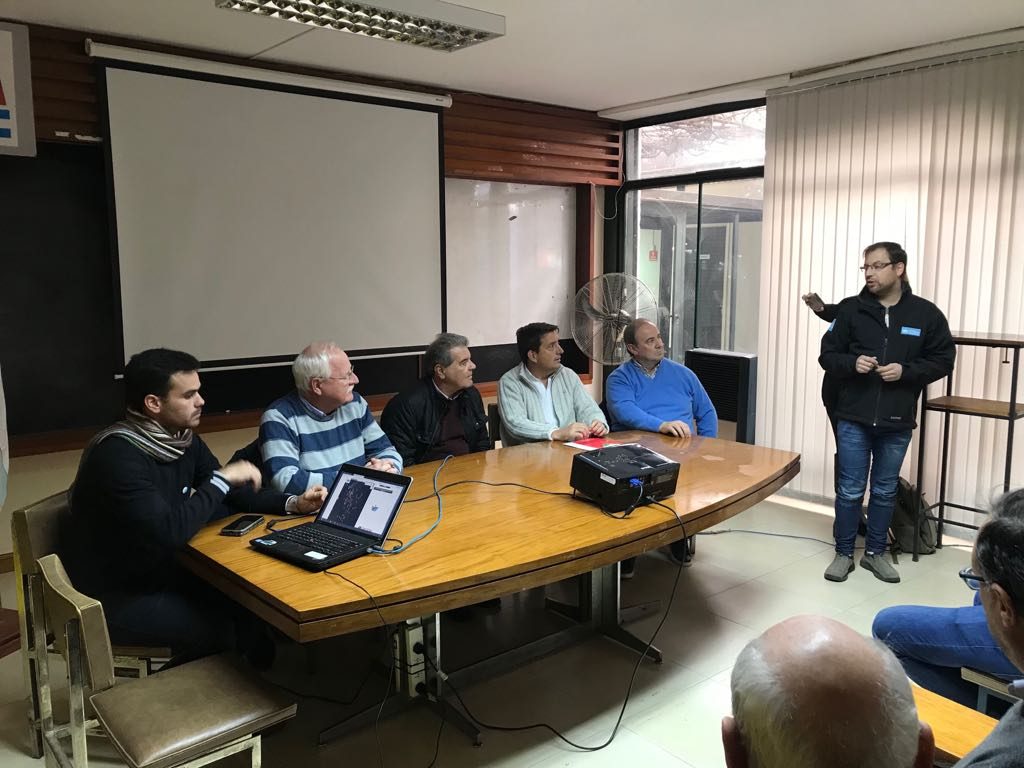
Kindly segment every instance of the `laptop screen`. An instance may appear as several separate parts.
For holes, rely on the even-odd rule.
[[[401,475],[386,473],[346,464],[340,470],[318,515],[317,521],[334,527],[381,540],[386,536],[411,483],[411,478]]]

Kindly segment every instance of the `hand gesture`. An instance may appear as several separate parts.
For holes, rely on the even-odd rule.
[[[398,471],[397,467],[391,459],[383,459],[371,458],[365,466],[369,468],[384,472],[397,473]]]
[[[679,420],[663,422],[659,427],[658,431],[663,434],[681,438],[688,437],[692,434],[689,426],[686,422]]]
[[[327,495],[327,488],[322,485],[315,485],[296,498],[296,513],[301,514],[309,514],[318,510],[322,505]]]
[[[855,369],[857,373],[862,374],[868,373],[878,367],[878,359],[872,356],[860,355],[855,362]]]
[[[895,382],[901,379],[903,370],[902,365],[898,363],[891,363],[886,365],[877,367],[876,371],[883,381],[890,382]]]
[[[552,434],[552,440],[568,442],[588,437],[590,434],[590,428],[580,422],[575,422],[563,427],[555,430]]]
[[[232,487],[237,487],[247,483],[251,483],[256,491],[260,489],[262,481],[261,471],[250,462],[243,460],[239,460],[228,464],[218,470],[219,472]]]
[[[821,312],[825,307],[824,303],[818,295],[812,292],[802,295],[802,299],[807,306],[814,312]]]

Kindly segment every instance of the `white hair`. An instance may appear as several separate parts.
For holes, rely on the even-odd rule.
[[[886,646],[874,641],[883,664],[883,673],[876,692],[874,710],[865,712],[862,707],[851,706],[848,716],[827,718],[808,711],[799,711],[790,693],[764,655],[759,637],[747,645],[739,655],[733,669],[731,680],[733,714],[752,768],[846,768],[873,766],[880,768],[912,768],[918,751],[920,725],[909,682],[898,660]]]
[[[313,378],[327,378],[331,376],[330,358],[343,350],[332,342],[316,342],[306,347],[296,358],[292,365],[293,378],[297,389],[301,392],[310,392],[310,383]]]

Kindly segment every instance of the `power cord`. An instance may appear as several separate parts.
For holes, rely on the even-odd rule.
[[[443,504],[437,483],[438,477],[441,471],[454,456],[450,455],[445,457],[434,473],[432,482],[434,490],[432,494],[424,498],[436,497],[438,506],[437,516],[433,523],[423,532],[415,536],[407,542],[400,542],[398,546],[387,549],[372,547],[368,550],[371,554],[387,556],[397,554],[408,549],[414,544],[429,535],[440,523],[443,515]]]
[[[324,573],[341,579],[357,588],[369,598],[378,616],[385,631],[385,655],[390,654],[391,649],[392,637],[387,630],[387,623],[372,594],[359,584],[340,573],[327,569]],[[380,740],[379,729],[379,721],[387,701],[390,696],[394,678],[394,674],[389,674],[386,688],[374,720],[374,733],[378,754],[378,762],[381,768],[384,766],[383,752]],[[324,730],[319,734],[322,738]]]
[[[609,737],[599,745],[589,746],[576,743],[564,735],[551,725],[544,722],[535,723],[519,726],[505,726],[486,722],[475,716],[466,704],[459,691],[451,682],[447,675],[436,667],[429,655],[425,655],[425,659],[441,680],[445,682],[455,696],[468,719],[481,729],[505,732],[516,732],[537,729],[544,729],[570,746],[584,752],[596,752],[609,746],[616,736],[628,705],[639,669],[656,639],[671,611],[683,567],[680,564],[664,612],[650,639],[634,665],[618,717]],[[676,516],[685,537],[685,527],[677,514]]]

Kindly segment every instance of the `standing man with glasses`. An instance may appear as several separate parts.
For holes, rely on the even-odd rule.
[[[342,464],[353,463],[388,472],[401,472],[403,465],[401,456],[375,421],[366,402],[354,389],[359,380],[347,355],[338,345],[330,342],[316,342],[306,347],[293,362],[292,369],[296,390],[272,403],[261,419],[259,442],[264,475],[275,489],[292,493],[301,493],[310,487],[320,484],[330,487]]]
[[[901,466],[912,438],[919,394],[928,384],[952,373],[956,351],[945,316],[936,306],[912,293],[907,277],[907,254],[899,244],[879,241],[863,251],[865,286],[854,301],[845,301],[822,340],[819,362],[824,370],[839,381],[839,395],[835,413],[837,420],[838,476],[834,523],[835,557],[824,573],[827,580],[841,582],[854,570],[854,544],[869,475],[871,486],[865,554],[859,563],[881,580],[892,583],[901,581],[897,570],[884,558]]]

